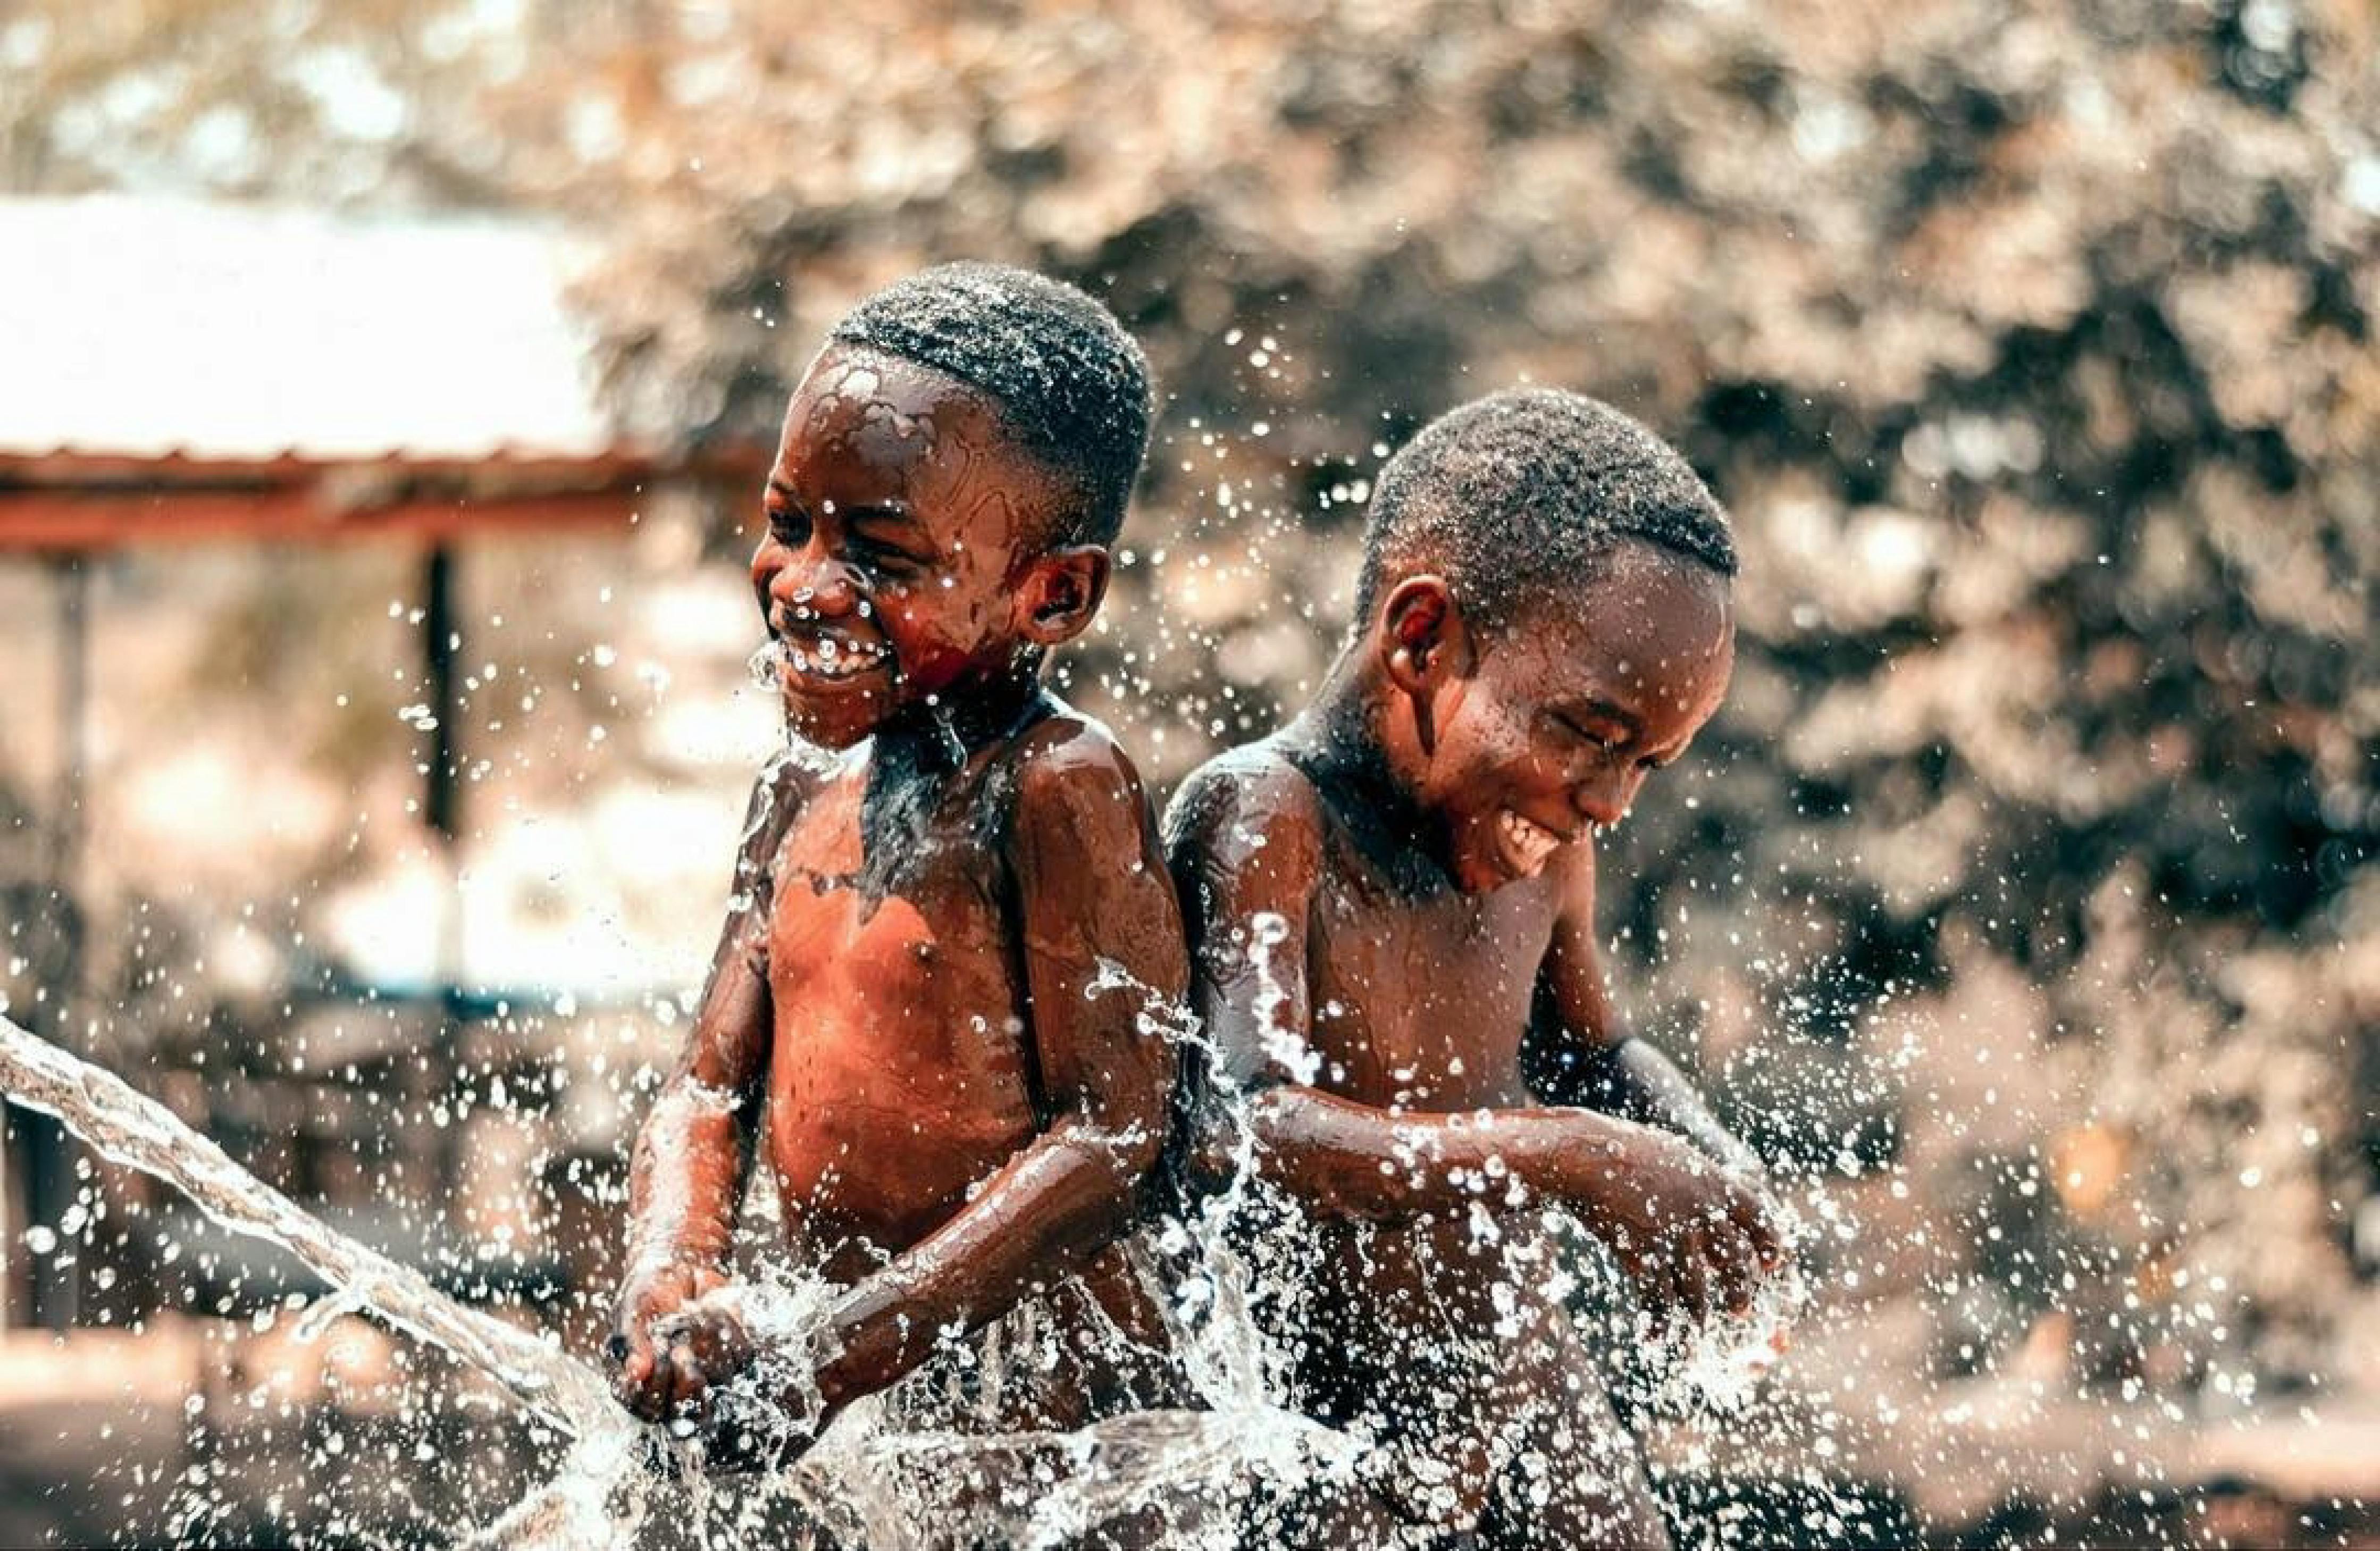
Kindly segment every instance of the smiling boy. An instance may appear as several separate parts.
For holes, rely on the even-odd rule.
[[[1217,1051],[1206,1095],[1245,1090],[1256,1171],[1313,1216],[1320,1242],[1316,1270],[1279,1321],[1295,1356],[1299,1403],[1379,1443],[1365,1488],[1332,1505],[1305,1504],[1265,1533],[1304,1545],[1437,1545],[1464,1533],[1502,1546],[1665,1545],[1666,1531],[1594,1363],[1562,1307],[1551,1205],[1609,1242],[1646,1304],[1664,1315],[1740,1309],[1781,1251],[1756,1160],[1713,1119],[1674,1065],[1618,1026],[1596,956],[1592,835],[1623,818],[1650,772],[1677,759],[1722,699],[1732,663],[1732,541],[1718,504],[1677,454],[1633,420],[1575,394],[1520,390],[1470,404],[1427,427],[1383,469],[1369,514],[1355,626],[1314,704],[1274,737],[1211,761],[1186,782],[1168,816],[1169,849],[1194,937],[1195,1004]]]
[[[1150,395],[1141,354],[1100,305],[1073,288],[1017,270],[964,263],[931,269],[872,296],[839,323],[793,395],[765,495],[766,526],[750,570],[789,732],[824,754],[780,760],[757,789],[730,911],[692,1035],[639,1135],[632,1162],[629,1248],[613,1347],[622,1401],[646,1418],[700,1416],[714,1387],[752,1361],[747,1333],[710,1293],[727,1282],[732,1233],[755,1150],[775,1178],[788,1253],[841,1285],[810,1378],[830,1416],[1038,1292],[1051,1345],[1028,1384],[977,1398],[994,1426],[1074,1426],[1099,1407],[1127,1403],[1115,1335],[1147,1324],[1112,1242],[1133,1218],[1164,1137],[1173,1052],[1137,1024],[1142,1002],[1100,980],[1108,963],[1171,999],[1187,981],[1180,919],[1137,776],[1108,733],[1041,686],[1043,657],[1091,623],[1147,439]]]

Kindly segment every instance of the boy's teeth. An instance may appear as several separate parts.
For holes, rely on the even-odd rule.
[[[872,645],[862,646],[828,639],[818,642],[814,651],[788,645],[785,649],[795,669],[799,672],[831,677],[853,676],[874,668],[882,660],[882,648]]]
[[[1503,831],[1508,841],[1523,859],[1533,866],[1541,864],[1549,854],[1562,843],[1562,837],[1511,810],[1504,810],[1500,816]]]

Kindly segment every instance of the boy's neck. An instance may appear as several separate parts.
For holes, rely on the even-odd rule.
[[[1037,720],[1047,699],[1036,660],[1004,673],[956,685],[926,702],[908,706],[879,728],[875,736],[880,750],[902,745],[925,745],[947,756],[947,762],[954,767],[983,748],[1012,736],[1028,721]]]
[[[859,820],[863,864],[851,880],[872,908],[885,898],[902,892],[932,850],[928,842],[937,814],[954,785],[967,781],[980,751],[1008,740],[1047,713],[1052,702],[1034,672],[1028,669],[943,693],[932,705],[913,704],[878,728],[868,748]]]
[[[1411,891],[1434,892],[1447,881],[1438,856],[1437,820],[1416,804],[1411,789],[1398,775],[1392,748],[1403,731],[1390,725],[1406,712],[1364,641],[1343,648],[1311,704],[1287,732],[1293,760],[1332,801],[1361,849],[1388,875]]]

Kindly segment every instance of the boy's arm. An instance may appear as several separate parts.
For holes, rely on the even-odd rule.
[[[768,1058],[771,1004],[765,964],[770,870],[776,843],[799,800],[789,769],[782,767],[763,774],[752,796],[728,911],[701,1002],[677,1066],[662,1085],[635,1143],[630,1169],[627,1261],[623,1276],[613,1347],[617,1393],[630,1409],[653,1421],[698,1403],[708,1385],[702,1365],[653,1339],[653,1324],[723,1282],[735,1218],[747,1172]]]
[[[1538,1013],[1530,1031],[1531,1085],[1546,1102],[1603,1109],[1681,1133],[1723,1165],[1755,1181],[1765,1180],[1765,1169],[1756,1155],[1720,1122],[1686,1075],[1658,1048],[1628,1034],[1610,1001],[1596,943],[1594,857],[1591,851],[1582,845],[1561,860],[1563,901],[1540,978]]]
[[[1035,1049],[1050,1125],[982,1184],[953,1218],[849,1292],[830,1317],[830,1356],[814,1376],[830,1410],[892,1382],[929,1354],[940,1338],[994,1320],[1026,1296],[1082,1268],[1131,1223],[1163,1144],[1175,1061],[1165,1014],[1179,1005],[1188,979],[1178,908],[1156,846],[1147,799],[1129,763],[1101,734],[1083,732],[1024,759],[1008,843]]]
[[[1253,1088],[1246,1117],[1264,1172],[1301,1200],[1345,1217],[1392,1218],[1505,1202],[1515,1183],[1573,1206],[1621,1249],[1623,1261],[1650,1302],[1705,1310],[1735,1284],[1715,1263],[1747,1246],[1754,1256],[1772,1256],[1778,1247],[1751,1189],[1670,1135],[1619,1118],[1579,1109],[1529,1108],[1445,1113],[1380,1109],[1311,1086],[1312,1074],[1286,1069],[1306,1033],[1305,914],[1320,867],[1320,814],[1310,786],[1282,771],[1238,784],[1193,788],[1175,815],[1174,861],[1198,943],[1195,1000],[1224,1081]],[[1199,1107],[1215,1127],[1223,1108],[1212,1094]],[[1248,945],[1269,942],[1263,974]],[[1225,1149],[1210,1141],[1200,1151],[1210,1159]]]
[[[1318,813],[1303,778],[1284,769],[1222,772],[1210,768],[1192,776],[1166,816],[1168,861],[1182,904],[1193,961],[1190,1004],[1206,1039],[1184,1053],[1184,1147],[1193,1176],[1205,1185],[1220,1185],[1234,1172],[1238,1127],[1232,1099],[1290,1083],[1312,1083],[1307,975],[1308,913],[1320,866]]]

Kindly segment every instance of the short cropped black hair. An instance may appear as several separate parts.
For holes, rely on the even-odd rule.
[[[1359,616],[1369,617],[1387,578],[1428,569],[1445,577],[1459,605],[1489,624],[1510,624],[1527,603],[1549,591],[1591,580],[1613,544],[1624,537],[1643,539],[1732,578],[1739,565],[1728,519],[1718,500],[1681,455],[1644,425],[1602,402],[1572,392],[1536,388],[1501,391],[1462,406],[1429,423],[1382,468],[1369,506],[1359,588]]]
[[[1148,443],[1152,399],[1148,368],[1141,349],[1102,304],[1073,285],[1011,266],[969,261],[932,266],[872,294],[851,310],[830,332],[831,342],[870,349],[940,370],[982,392],[997,405],[1005,426],[1023,446],[1076,489],[1077,506],[1049,541],[1111,544],[1119,532]]]

